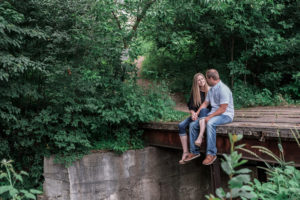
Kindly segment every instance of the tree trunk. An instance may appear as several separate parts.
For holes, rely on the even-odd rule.
[[[234,59],[234,37],[232,37],[231,40],[231,63]],[[234,74],[232,74],[231,79],[231,88],[233,88],[234,82]]]

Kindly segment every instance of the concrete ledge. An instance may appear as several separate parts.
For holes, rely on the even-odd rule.
[[[203,158],[198,159],[185,165],[179,165],[178,162],[181,157],[181,151],[154,147],[147,147],[140,150],[131,150],[122,154],[118,154],[111,152],[100,152],[87,155],[67,168],[54,163],[53,157],[44,159],[44,173],[45,177],[44,190],[44,199],[51,200],[111,200],[119,199],[142,200],[172,199],[176,200],[183,199],[204,199],[204,195],[209,194],[211,190],[210,181],[210,168],[201,164]]]

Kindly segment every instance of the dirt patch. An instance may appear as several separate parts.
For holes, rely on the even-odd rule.
[[[140,56],[136,61],[135,59],[135,63],[137,67],[138,71],[137,73],[138,77],[137,84],[143,87],[151,87],[152,83],[153,84],[151,80],[148,80],[141,77],[142,64],[145,58],[144,56]],[[175,105],[174,109],[177,110],[185,112],[188,112],[187,104],[185,99],[183,95],[184,94],[179,93],[175,93],[170,95],[173,100],[174,101],[176,105]]]

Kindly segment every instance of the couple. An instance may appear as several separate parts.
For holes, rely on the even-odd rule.
[[[234,110],[232,94],[231,90],[220,80],[218,71],[214,69],[209,69],[206,73],[206,77],[200,73],[195,74],[194,76],[191,94],[188,106],[191,116],[179,123],[179,134],[183,150],[182,158],[178,163],[183,164],[200,156],[199,148],[202,143],[204,133],[206,127],[206,136],[207,146],[206,157],[203,161],[203,165],[210,165],[215,161],[217,152],[216,143],[216,126],[232,122],[234,115]],[[190,153],[188,149],[188,141],[186,131],[187,126],[189,126],[189,131]]]

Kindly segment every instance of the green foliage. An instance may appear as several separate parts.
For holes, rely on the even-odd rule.
[[[171,104],[165,94],[149,90],[144,90],[136,86],[136,68],[128,61],[121,60],[122,56],[126,56],[126,50],[134,39],[137,27],[130,29],[128,21],[134,16],[142,17],[152,3],[148,1],[129,1],[123,4],[110,1],[85,0],[81,1],[73,0],[69,1],[47,0],[8,1],[4,0],[0,4],[0,142],[0,157],[9,157],[17,162],[15,168],[27,170],[31,176],[23,182],[28,187],[38,187],[42,182],[42,166],[44,156],[55,154],[58,162],[69,164],[95,148],[97,143],[108,141],[107,147],[113,150],[122,151],[129,149],[142,147],[141,132],[138,128],[139,123],[161,118]],[[136,52],[128,52],[135,56]]]
[[[192,56],[187,53],[181,57],[177,57],[167,50],[157,49],[158,48],[152,45],[150,48],[150,52],[146,54],[146,57],[143,63],[142,72],[142,76],[149,79],[156,80],[164,80],[168,85],[171,91],[178,91],[188,93],[190,92],[191,84],[191,79],[196,72],[197,72],[197,68],[194,68],[191,66],[195,66],[194,61],[190,62],[187,60]],[[187,78],[183,78],[181,77],[189,77]],[[180,77],[183,79],[178,79]]]
[[[279,157],[266,148],[259,146],[253,146],[252,148],[258,149],[259,151],[268,155],[278,162],[279,166],[272,166],[265,161],[255,153],[249,150],[243,148],[244,145],[235,146],[235,143],[242,139],[243,135],[235,135],[229,134],[229,137],[231,145],[231,154],[229,155],[224,154],[224,159],[221,165],[224,172],[228,175],[230,180],[228,182],[229,192],[226,193],[223,188],[217,188],[216,193],[217,197],[211,194],[206,196],[207,199],[212,200],[221,200],[237,198],[244,199],[249,199],[253,200],[258,199],[266,200],[293,199],[300,199],[300,171],[290,164],[293,164],[284,162],[283,149],[279,140],[278,146],[281,156]],[[249,175],[250,170],[246,168],[237,168],[247,162],[241,159],[242,154],[238,153],[237,150],[242,150],[257,157],[264,162],[268,168],[264,168],[268,174],[268,178],[267,182],[262,183],[255,178],[252,182]],[[295,135],[295,132],[294,134],[297,143],[299,134]]]
[[[162,77],[175,86],[171,90],[189,91],[192,75],[196,72],[204,70],[213,66],[219,70],[224,81],[248,78],[247,83],[254,84],[263,92],[260,96],[254,93],[263,106],[277,93],[271,90],[280,84],[280,92],[285,92],[293,98],[299,98],[299,74],[292,75],[299,63],[299,43],[297,5],[293,3],[285,5],[271,1],[220,1],[216,4],[189,2],[139,0],[125,1],[119,4],[113,1],[77,0],[64,1],[56,0],[29,0],[23,1],[3,0],[0,4],[0,157],[8,157],[16,161],[16,169],[28,171],[31,175],[23,184],[29,187],[38,187],[42,182],[42,167],[43,157],[53,154],[57,154],[57,160],[64,163],[71,163],[92,149],[99,147],[111,149],[121,152],[133,148],[140,148],[142,143],[138,126],[141,122],[159,120],[177,120],[184,115],[171,110],[172,104],[165,89],[144,90],[136,86],[136,68],[131,62],[141,51],[139,47],[140,40],[136,37],[139,32],[144,40],[149,40],[149,45],[142,48],[151,50],[148,58],[151,62],[156,61],[157,65],[149,70],[158,77]],[[268,86],[257,78],[256,73],[270,80],[276,76],[276,81],[270,82]],[[230,50],[234,42],[234,58],[232,61]],[[179,82],[178,77],[186,77]],[[126,59],[129,54],[132,58]]]
[[[299,99],[300,95],[300,73],[299,71],[297,72],[296,73],[292,75],[292,83],[281,88],[280,89],[281,92],[293,95],[294,98]]]
[[[279,96],[299,101],[299,68],[300,55],[299,14],[299,1],[247,0],[243,1],[233,0],[227,1],[187,1],[166,1],[155,4],[143,24],[145,30],[142,34],[144,39],[152,44],[152,48],[148,51],[145,65],[143,67],[146,75],[166,79],[170,85],[171,90],[188,93],[193,75],[197,72],[205,73],[208,68],[214,68],[218,70],[222,80],[236,92],[234,87],[242,81],[254,92],[253,96],[257,95],[256,99],[250,98],[255,102],[239,103],[241,106],[278,104],[273,100]]]
[[[229,155],[223,154],[224,158],[224,160],[222,160],[221,166],[224,172],[228,175],[230,179],[228,183],[228,186],[230,191],[229,192],[225,192],[222,188],[218,188],[216,191],[216,195],[220,198],[216,198],[212,195],[208,196],[205,197],[208,199],[230,199],[240,197],[238,198],[245,199],[257,199],[257,195],[255,194],[254,190],[249,184],[250,180],[250,176],[249,173],[251,172],[248,168],[236,169],[247,162],[247,160],[245,160],[241,159],[242,155],[242,154],[238,152],[234,149],[243,147],[245,145],[240,145],[236,147],[235,148],[235,143],[239,141],[243,138],[243,135],[235,135],[229,134],[229,137],[231,145],[231,154]]]
[[[1,199],[10,199],[14,200],[29,199],[36,199],[36,194],[41,194],[42,192],[38,190],[33,189],[29,189],[29,190],[24,189],[23,181],[23,177],[21,176],[28,176],[27,172],[21,171],[18,174],[14,169],[12,164],[13,160],[9,160],[3,159],[1,162],[1,168],[4,168],[4,171],[0,171],[0,180],[4,180],[5,181],[1,181],[0,188],[0,195]]]
[[[299,199],[300,197],[300,171],[298,170],[293,166],[287,166],[280,168],[281,167],[276,167],[271,170],[269,170],[268,175],[268,182],[264,183],[261,183],[256,179],[255,178],[252,184],[252,187],[257,195],[258,199],[266,200],[293,199]]]
[[[233,94],[234,98],[235,108],[247,107],[256,106],[274,106],[292,104],[296,103],[291,97],[287,95],[287,94],[283,96],[279,93],[273,93],[269,90],[265,88],[264,89],[260,89],[257,87],[247,84],[248,85],[245,84],[241,81],[236,81],[236,82],[233,88]]]

